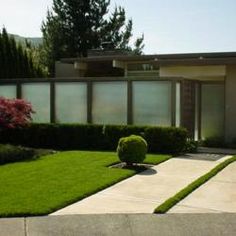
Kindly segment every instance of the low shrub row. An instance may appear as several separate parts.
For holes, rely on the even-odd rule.
[[[233,138],[230,142],[226,142],[224,137],[218,136],[211,136],[213,137],[209,137],[202,141],[201,144],[202,146],[216,148],[225,148],[236,149],[236,138]]]
[[[62,124],[32,124],[25,128],[1,130],[0,135],[0,143],[10,143],[16,145],[20,145],[29,147],[54,149],[63,150],[100,150],[115,151],[119,140],[121,137],[125,137],[133,134],[143,136],[148,144],[149,152],[154,153],[171,153],[173,154],[182,152],[185,146],[187,137],[187,132],[184,128],[164,127],[127,126],[120,126],[108,125],[109,126],[98,125]]]
[[[185,146],[184,153],[196,153],[198,150],[198,146],[199,148],[200,143],[199,141],[195,141],[190,139],[188,139]]]
[[[224,140],[224,137],[212,136],[214,137],[209,137],[205,139],[202,143],[202,145],[207,147],[222,148],[227,147],[227,145]]]
[[[4,164],[9,163],[31,159],[35,156],[35,152],[34,149],[21,147],[20,146],[6,145],[0,144],[0,165]]]

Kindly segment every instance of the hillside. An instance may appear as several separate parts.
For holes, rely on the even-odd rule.
[[[16,41],[21,43],[24,44],[25,44],[25,40],[26,40],[32,44],[34,46],[40,46],[38,45],[42,44],[42,38],[38,37],[30,37],[28,38],[17,35],[11,34],[15,39]]]

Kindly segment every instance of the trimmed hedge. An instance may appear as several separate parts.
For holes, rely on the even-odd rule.
[[[159,153],[164,151],[165,152],[174,154],[179,153],[183,151],[187,141],[187,132],[185,129],[181,128],[177,128],[171,127],[167,128],[159,127],[149,127],[145,129],[145,139],[147,142],[149,146],[149,151],[153,153]]]
[[[108,126],[103,126],[103,131],[105,142],[106,142],[106,146],[108,150],[116,150],[118,142],[119,142],[120,138],[125,137],[132,135],[139,135],[143,137],[145,136],[145,131],[146,127],[144,126],[130,126],[110,125],[106,125]]]
[[[71,150],[75,149],[88,150],[94,150],[98,147],[103,148],[105,144],[104,142],[103,127],[95,125],[91,126],[87,125],[70,125],[64,124],[60,125],[56,124],[32,124],[29,126],[24,128],[3,130],[0,133],[0,143],[10,143],[14,145],[19,145],[36,148],[56,149],[61,150]]]
[[[0,144],[0,165],[2,165],[8,163],[16,162],[26,160],[31,159],[35,156],[35,152],[33,149],[17,146],[9,145],[5,144],[7,145]]]
[[[148,144],[150,153],[179,153],[183,151],[187,140],[187,131],[182,128],[177,128],[169,127],[171,128],[136,126],[121,126],[109,125],[105,126],[101,125],[91,125],[69,124],[31,124],[30,126],[19,129],[15,129],[1,130],[0,135],[0,143],[8,143],[30,147],[63,150],[100,150],[115,151],[120,138],[132,135],[139,135],[145,138]]]
[[[210,137],[206,138],[203,142],[203,146],[217,148],[222,148],[227,146],[224,140],[224,137],[220,137],[214,136],[216,137]]]

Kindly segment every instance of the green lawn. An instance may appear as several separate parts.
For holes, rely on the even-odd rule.
[[[135,170],[119,169],[113,168],[113,169],[106,167],[118,161],[116,153],[105,152],[69,151],[71,152],[63,152],[53,155],[42,157],[34,161],[22,162],[0,166],[0,217],[4,217],[42,215],[48,214],[52,212],[68,205],[122,180],[135,174]],[[148,155],[146,161],[148,163],[158,164],[168,159],[170,156],[160,155]]]

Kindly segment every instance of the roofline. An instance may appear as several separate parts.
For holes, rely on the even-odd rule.
[[[202,62],[210,61],[214,61],[218,63],[222,60],[225,61],[232,61],[234,64],[236,61],[236,52],[209,52],[205,53],[188,53],[166,54],[160,54],[138,55],[113,55],[95,56],[79,58],[63,58],[59,61],[66,63],[83,62],[105,61],[107,61],[118,60],[126,62],[133,61],[147,61],[147,60],[159,62],[169,62],[173,63],[177,62],[178,63],[191,61],[192,63],[197,62],[199,62],[199,60],[202,60]]]

